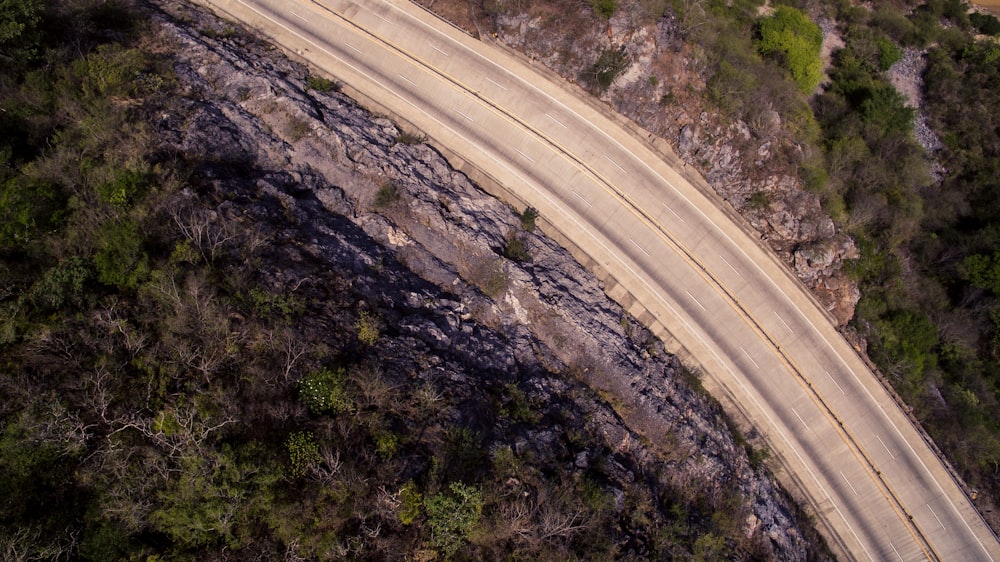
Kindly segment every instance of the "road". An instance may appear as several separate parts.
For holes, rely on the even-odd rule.
[[[595,266],[617,281],[636,311],[690,364],[697,365],[720,398],[755,425],[812,507],[835,552],[855,560],[1000,560],[1000,544],[941,462],[810,295],[775,256],[762,246],[716,197],[669,166],[651,144],[597,104],[531,64],[488,43],[477,41],[407,2],[393,0],[201,0],[254,27],[426,135],[451,154],[538,209],[548,225],[587,254]]]

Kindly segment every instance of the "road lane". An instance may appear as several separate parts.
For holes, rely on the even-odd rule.
[[[525,81],[470,49],[483,48],[419,18],[427,16],[407,5],[378,2],[299,3],[294,10],[303,17],[282,14],[282,3],[218,2],[226,8],[257,7],[259,15],[277,26],[271,36],[292,35],[332,58],[330,71],[356,73],[349,82],[354,88],[383,88],[403,98],[391,101],[401,114],[416,113],[438,142],[471,146],[485,155],[464,156],[530,201],[539,200],[544,216],[565,233],[578,233],[585,250],[629,287],[721,385],[744,405],[745,413],[769,434],[769,441],[806,489],[818,511],[826,517],[835,541],[860,559],[887,559],[899,553],[907,560],[936,555],[946,559],[991,559],[997,543],[940,465],[862,363],[780,264],[753,242],[702,193],[692,187],[632,136],[607,134],[616,127],[592,107],[565,97],[565,92],[539,90],[537,77]],[[535,137],[532,150],[556,152],[539,167],[510,149],[512,138]],[[908,459],[896,470],[896,454]],[[809,407],[806,425],[797,419]],[[697,303],[677,297],[689,292]],[[441,113],[441,106],[461,109]]]

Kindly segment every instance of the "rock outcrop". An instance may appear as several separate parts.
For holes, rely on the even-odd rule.
[[[698,492],[742,518],[743,533],[755,544],[755,555],[770,559],[801,560],[825,557],[816,532],[797,516],[795,507],[756,460],[752,465],[745,445],[733,436],[720,407],[690,385],[697,380],[632,318],[605,296],[600,282],[541,232],[525,230],[512,208],[484,193],[428,145],[407,143],[393,122],[370,114],[341,93],[309,90],[306,70],[242,34],[200,34],[193,29],[223,29],[223,24],[189,5],[163,0],[159,18],[165,31],[183,54],[174,59],[176,76],[185,94],[176,113],[162,116],[159,133],[167,150],[202,161],[198,182],[222,201],[216,213],[257,227],[279,249],[260,273],[275,285],[307,289],[329,271],[343,272],[379,319],[387,336],[386,377],[405,385],[447,380],[447,389],[474,405],[491,379],[520,381],[544,420],[561,419],[560,423],[541,423],[512,437],[512,448],[551,462],[569,462],[578,472],[600,462],[619,511],[625,509],[624,491],[637,482],[659,490]],[[803,270],[825,280],[847,243],[788,247]],[[579,428],[603,437],[604,449],[575,450],[570,434]],[[531,258],[519,263],[500,256],[509,237],[521,237]],[[788,231],[807,239],[822,228],[788,224]],[[621,552],[641,556],[644,549],[626,540]],[[418,366],[413,358],[430,354],[439,359]],[[475,418],[474,406],[451,415]]]

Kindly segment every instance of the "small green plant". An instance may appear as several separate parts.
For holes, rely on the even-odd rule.
[[[747,208],[754,210],[761,210],[766,208],[771,204],[772,200],[770,194],[763,190],[759,191],[755,191],[747,200]]]
[[[110,204],[118,210],[125,210],[145,193],[148,181],[144,172],[133,170],[124,170],[116,173],[114,179],[99,186],[98,193],[102,201]]]
[[[286,132],[292,143],[297,142],[308,135],[311,131],[309,120],[296,116],[289,117],[286,127]]]
[[[509,415],[510,419],[518,423],[535,424],[541,419],[540,415],[532,406],[524,392],[516,385],[516,384],[511,383],[504,385],[504,391],[509,400],[505,405],[505,413]]]
[[[249,297],[254,311],[260,318],[266,318],[278,314],[282,315],[286,317],[294,313],[302,311],[303,305],[301,301],[293,295],[277,294],[273,294],[265,290],[254,287],[249,290]]]
[[[313,414],[320,414],[329,413],[336,414],[349,411],[352,405],[350,398],[345,388],[346,376],[343,368],[338,368],[334,370],[324,368],[318,371],[311,373],[301,380],[298,386],[299,396]]]
[[[416,484],[411,479],[401,488],[399,494],[400,504],[398,508],[397,514],[400,520],[403,525],[410,525],[416,521],[422,513],[423,500],[423,496],[419,491]]]
[[[398,437],[390,431],[378,433],[375,437],[376,447],[376,451],[382,459],[389,460],[394,456],[398,446]]]
[[[400,200],[400,192],[398,187],[393,181],[386,181],[375,194],[374,203],[375,207],[380,208],[386,208]]]
[[[621,46],[617,48],[609,48],[602,51],[597,59],[584,73],[582,78],[593,94],[598,95],[603,94],[610,86],[616,77],[628,67],[630,60],[625,47]]]
[[[539,216],[538,210],[529,206],[519,216],[522,228],[527,232],[534,232],[536,228],[536,220]]]
[[[289,454],[290,468],[290,474],[295,478],[301,477],[308,473],[311,469],[319,464],[322,458],[319,451],[319,447],[313,434],[307,431],[293,432],[288,438],[286,442],[286,448]]]
[[[423,143],[426,140],[424,136],[408,132],[409,131],[401,131],[396,137],[396,142],[401,143],[407,145],[415,145]]]
[[[515,232],[510,230],[505,239],[505,245],[503,249],[503,256],[513,261],[520,262],[530,261],[531,257],[526,240]]]
[[[747,444],[746,449],[750,466],[755,470],[760,469],[770,457],[771,453],[769,449],[765,447],[758,448]]]
[[[503,261],[500,257],[492,256],[494,257],[477,258],[472,264],[468,276],[470,281],[480,289],[485,294],[495,299],[501,295],[507,290],[509,283],[509,276],[505,271],[503,265]]]
[[[310,75],[307,79],[307,85],[310,89],[321,92],[327,92],[339,90],[337,83],[321,76]]]
[[[597,15],[605,19],[610,19],[614,14],[617,8],[617,0],[592,0],[592,8]]]
[[[369,314],[367,311],[361,311],[355,326],[358,336],[359,341],[364,344],[370,346],[374,345],[377,341],[379,336],[378,318]]]

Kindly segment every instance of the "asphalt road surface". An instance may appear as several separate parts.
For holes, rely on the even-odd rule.
[[[252,26],[392,114],[537,209],[550,228],[556,229],[620,284],[637,303],[629,309],[643,315],[689,365],[699,366],[711,388],[757,427],[790,477],[814,509],[820,524],[836,553],[857,560],[1000,560],[1000,544],[945,467],[815,301],[787,269],[744,228],[729,208],[697,182],[673,169],[643,136],[579,91],[537,67],[489,43],[476,40],[410,3],[396,0],[201,0]]]

